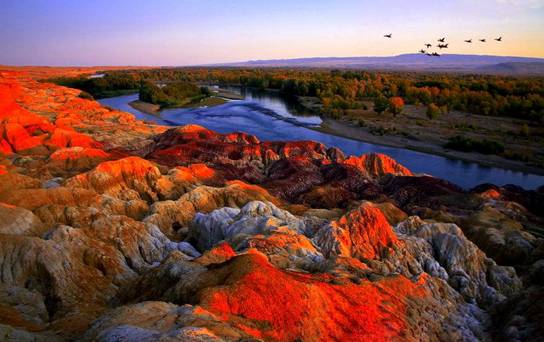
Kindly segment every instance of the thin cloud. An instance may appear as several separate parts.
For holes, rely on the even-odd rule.
[[[544,7],[544,0],[498,0],[496,1],[502,4],[507,4],[519,7],[525,7],[534,9],[538,9]]]

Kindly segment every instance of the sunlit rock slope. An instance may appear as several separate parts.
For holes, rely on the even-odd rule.
[[[27,341],[366,341],[539,341],[544,337],[544,293],[543,192],[485,184],[467,192],[443,180],[415,174],[385,155],[344,156],[341,151],[313,142],[263,142],[246,133],[219,134],[196,125],[168,128],[137,121],[133,116],[78,97],[79,91],[39,82],[20,71],[0,72],[0,340]]]

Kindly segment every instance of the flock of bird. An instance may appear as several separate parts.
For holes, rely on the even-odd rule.
[[[422,48],[419,52],[428,56],[440,57],[441,55],[439,53],[435,52],[428,52],[428,49],[430,49],[433,45],[429,43],[424,44],[424,45],[427,49],[427,50],[423,49]],[[444,49],[448,49],[449,43],[446,43],[446,38],[444,37],[439,39],[438,40],[438,45],[436,45],[440,50]],[[392,33],[390,33],[383,36],[386,38],[392,39]],[[482,43],[486,43],[486,38],[482,38],[477,40]],[[493,39],[498,42],[502,42],[502,36],[500,37]],[[464,40],[464,42],[470,44],[472,43],[472,39],[467,39],[469,40]]]

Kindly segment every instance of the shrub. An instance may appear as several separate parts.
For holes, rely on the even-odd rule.
[[[383,96],[379,96],[374,99],[374,111],[379,114],[384,112],[388,107],[389,103],[387,99]]]
[[[449,139],[449,141],[443,146],[446,148],[452,149],[465,152],[478,152],[484,154],[499,154],[504,152],[505,148],[501,143],[496,142],[485,139],[481,141],[476,140],[460,136],[455,136]]]
[[[90,100],[94,100],[93,96],[87,92],[85,91],[81,91],[79,95],[77,96],[80,98]]]
[[[440,114],[440,110],[438,106],[433,103],[431,103],[427,108],[426,114],[428,118],[432,120],[433,119],[437,118]]]

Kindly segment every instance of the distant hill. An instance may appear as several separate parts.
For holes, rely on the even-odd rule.
[[[544,75],[544,58],[510,57],[502,56],[447,54],[437,57],[432,57],[421,54],[404,54],[390,57],[322,57],[287,59],[261,60],[222,64],[224,66],[253,67],[295,67],[318,68],[347,68],[354,69],[414,71],[440,71],[500,74],[527,74]]]
[[[509,62],[505,63],[501,63],[492,65],[485,66],[479,69],[484,73],[503,74],[510,74],[514,75],[516,74],[539,75],[544,75],[544,66],[543,62]]]

